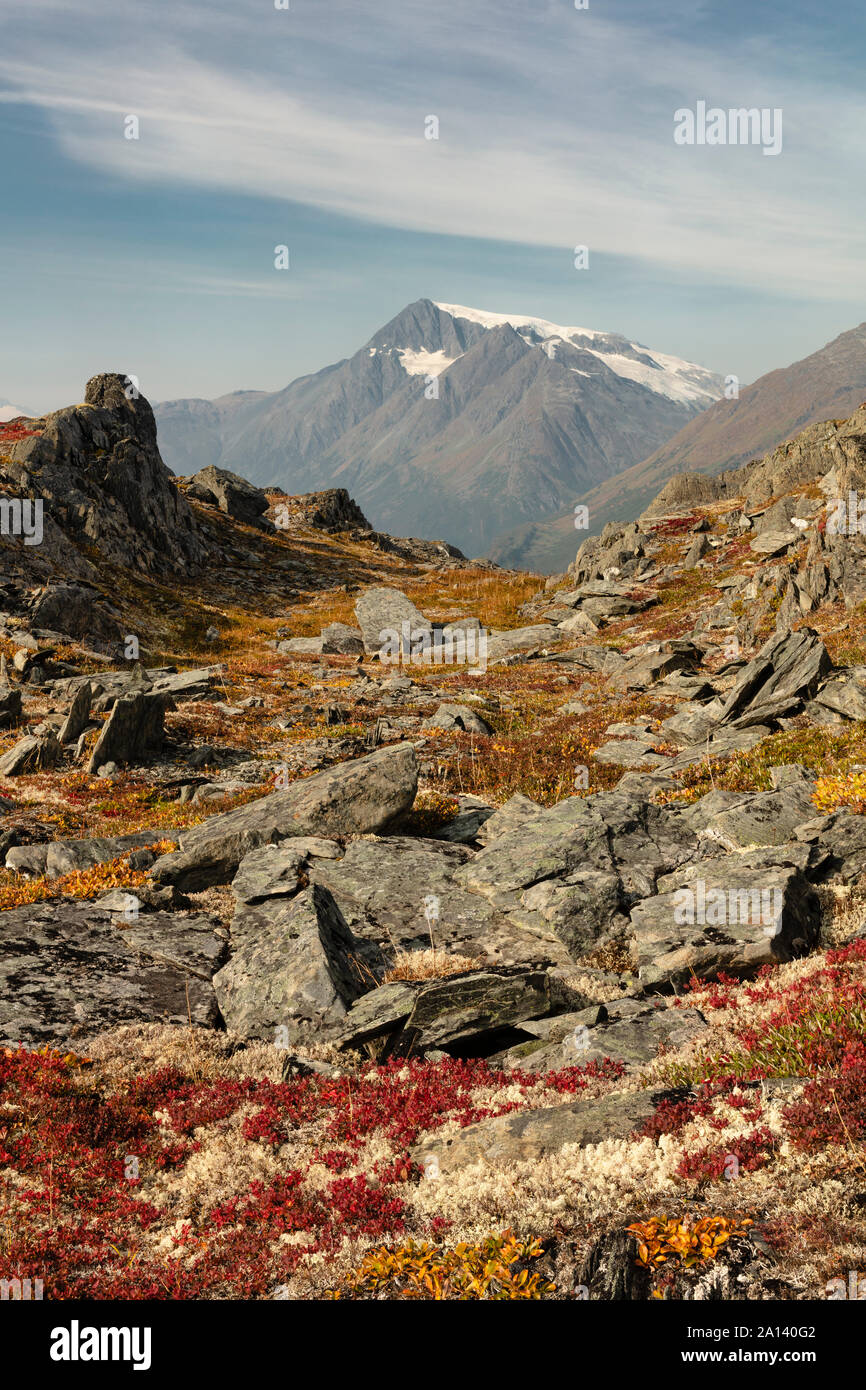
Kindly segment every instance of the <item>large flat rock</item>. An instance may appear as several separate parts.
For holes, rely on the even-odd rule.
[[[255,802],[213,817],[181,835],[179,852],[159,859],[151,871],[155,881],[193,891],[231,880],[245,855],[260,846],[307,835],[329,838],[380,832],[413,804],[417,788],[418,764],[414,746],[406,743],[378,750],[366,757],[343,763],[269,794]]]
[[[706,1031],[707,1023],[697,1009],[656,1007],[643,1001],[627,999],[598,1009],[599,1021],[590,1027],[582,1015],[574,1022],[569,1018],[545,1020],[545,1037],[538,1042],[519,1045],[502,1056],[502,1063],[537,1072],[548,1072],[607,1058],[623,1063],[628,1072],[654,1061],[661,1049],[671,1051],[693,1041]]]
[[[469,1043],[474,1056],[483,1052],[487,1040],[514,1025],[546,1015],[556,1008],[560,1000],[553,979],[543,971],[514,969],[468,971],[462,974],[424,982],[395,982],[363,997],[350,1013],[340,1040],[343,1047],[357,1047],[370,1040],[387,1038],[387,1049],[405,1055],[433,1048],[447,1048]]]
[[[441,1177],[480,1162],[497,1169],[516,1162],[539,1160],[570,1145],[589,1146],[611,1139],[626,1138],[654,1113],[653,1099],[646,1090],[633,1093],[616,1093],[597,1100],[586,1100],[542,1109],[518,1111],[468,1126],[452,1138],[438,1137],[435,1132],[417,1145],[412,1155],[414,1161],[423,1165],[427,1173],[435,1171],[434,1158]]]
[[[471,849],[443,841],[402,836],[353,841],[341,860],[311,859],[307,870],[311,882],[322,884],[332,892],[350,926],[358,935],[404,951],[433,947],[441,951],[479,957],[492,964],[568,965],[568,952],[543,920],[535,927],[521,926],[462,881],[464,870],[474,862]]]
[[[225,943],[209,917],[156,913],[140,916],[134,924],[117,923],[108,913],[89,902],[59,902],[19,908],[0,914],[0,1039],[32,1045],[78,1045],[105,1029],[129,1023],[158,1022],[218,1026],[219,1018],[211,977],[225,955]]]
[[[788,961],[806,954],[817,942],[820,925],[820,907],[816,892],[798,869],[787,866],[746,866],[734,854],[724,860],[696,865],[664,881],[665,890],[639,903],[630,914],[639,965],[639,976],[644,985],[685,981],[691,976],[707,977],[721,970],[736,974],[752,974],[762,965]]]

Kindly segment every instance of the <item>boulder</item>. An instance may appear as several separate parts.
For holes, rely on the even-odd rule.
[[[545,649],[558,639],[559,630],[548,624],[537,624],[514,629],[491,632],[488,641],[487,658],[489,662],[503,661],[510,656],[522,653],[528,654]]]
[[[636,999],[625,999],[574,1014],[543,1020],[541,1025],[524,1024],[524,1031],[541,1033],[538,1040],[517,1045],[496,1059],[503,1066],[518,1066],[523,1070],[542,1072],[609,1059],[623,1063],[627,1072],[646,1066],[664,1051],[674,1050],[698,1039],[709,1027],[697,1009],[658,1007]]]
[[[411,1013],[422,986],[420,982],[394,981],[371,990],[354,1001],[337,1038],[338,1044],[346,1049],[362,1050],[373,1044],[372,1052],[381,1053],[388,1051],[388,1046],[382,1046],[382,1041],[397,1037]]]
[[[22,738],[6,753],[0,759],[0,776],[15,776],[48,769],[55,767],[62,757],[63,750],[54,733],[49,732],[39,735],[28,735]]]
[[[229,1028],[243,1036],[274,1040],[278,1029],[289,1043],[305,1039],[322,1040],[339,1032],[351,1003],[375,985],[377,979],[359,961],[360,944],[349,929],[332,896],[321,886],[312,886],[295,899],[260,916],[257,934],[248,934],[213,980],[221,1012]]]
[[[818,940],[821,914],[817,894],[799,870],[789,866],[748,868],[734,855],[725,860],[694,865],[658,883],[662,891],[636,904],[630,916],[642,984],[682,983],[694,975],[705,978],[720,971],[749,976],[763,965],[795,959],[808,953]]]
[[[656,742],[645,739],[614,739],[594,749],[593,756],[598,762],[627,767],[634,767],[642,765],[653,766],[662,766],[670,760],[666,757],[655,753]]]
[[[291,897],[297,892],[302,875],[311,857],[341,858],[343,851],[334,840],[308,836],[284,840],[280,843],[264,845],[250,852],[244,857],[232,882],[232,892],[237,903],[258,904],[274,898]]]
[[[213,697],[217,683],[224,674],[224,668],[220,664],[207,667],[189,669],[184,671],[152,672],[143,672],[143,680],[154,694],[167,696],[178,703],[201,700]]]
[[[431,838],[461,844],[476,844],[483,828],[495,813],[495,808],[480,798],[465,794],[458,797],[458,811],[456,816],[445,825],[431,833]]]
[[[433,625],[402,591],[392,587],[380,586],[366,589],[359,596],[355,604],[355,614],[361,631],[365,650],[370,653],[376,653],[396,641],[405,655],[409,655],[412,642],[424,633],[432,638]]]
[[[711,548],[705,536],[701,534],[696,535],[683,560],[682,564],[684,569],[688,570],[693,568],[709,553]]]
[[[0,684],[0,729],[7,729],[12,728],[20,722],[22,715],[22,695],[19,687],[12,687],[7,684]]]
[[[294,495],[290,498],[291,510],[288,520],[290,525],[301,524],[330,532],[345,531],[371,531],[371,526],[358,505],[344,488],[332,488],[308,494]]]
[[[577,634],[596,635],[600,627],[584,609],[579,609],[557,624],[559,631],[571,634]]]
[[[114,704],[109,718],[103,726],[88,763],[88,773],[97,773],[102,766],[111,762],[121,765],[133,764],[161,749],[164,741],[164,717],[166,708],[171,707],[171,696],[150,691],[121,696]]]
[[[30,619],[33,628],[46,629],[93,642],[118,642],[123,637],[119,612],[93,588],[82,584],[60,582],[49,585],[38,592],[31,609]]]
[[[849,719],[866,722],[866,667],[860,666],[840,673],[821,687],[815,696],[816,703]]]
[[[646,1090],[633,1093],[615,1093],[596,1100],[584,1100],[542,1109],[527,1109],[481,1121],[465,1127],[452,1137],[443,1137],[434,1131],[418,1143],[411,1156],[433,1179],[479,1164],[501,1170],[514,1163],[540,1160],[571,1145],[585,1147],[628,1137],[654,1114],[653,1098]]]
[[[487,737],[493,736],[493,729],[489,724],[467,705],[446,702],[439,705],[435,713],[423,721],[421,727],[425,729],[457,729]]]
[[[250,525],[259,525],[269,506],[268,499],[263,491],[238,475],[210,464],[191,477],[187,490],[188,495],[197,500],[217,506],[221,511],[234,519]]]
[[[574,957],[602,941],[622,938],[628,927],[628,912],[635,903],[654,892],[658,877],[690,862],[699,850],[697,836],[670,810],[647,803],[645,791],[637,795],[615,792],[568,798],[489,841],[457,874],[460,885],[483,896],[518,925],[552,932]]]
[[[544,809],[541,805],[520,793],[516,793],[506,802],[495,810],[485,822],[478,835],[479,840],[486,845],[507,832],[516,829],[525,822],[542,813]]]
[[[794,838],[797,827],[813,819],[816,814],[810,783],[801,784],[745,797],[728,809],[715,816],[708,830],[709,835],[730,850],[744,849],[757,845],[773,846],[783,844]]]
[[[60,744],[76,743],[89,724],[92,699],[92,688],[89,681],[85,681],[76,692],[58,735]]]
[[[720,724],[731,723],[747,712],[758,715],[767,707],[774,707],[780,700],[789,709],[799,700],[813,695],[832,665],[828,653],[818,634],[807,626],[792,632],[774,633],[755,656],[740,672],[726,698],[718,720]]]
[[[321,635],[321,652],[327,654],[363,655],[365,649],[363,635],[360,628],[356,628],[340,623],[332,623],[323,629]]]
[[[377,1009],[379,991],[363,1000],[351,1010],[339,1039],[342,1047],[353,1048],[372,1042],[385,1043],[377,1051],[379,1056],[419,1053],[432,1048],[439,1049],[471,1047],[472,1055],[481,1055],[492,1047],[500,1031],[551,1012],[557,1003],[551,977],[544,972],[521,969],[488,969],[468,972],[426,982],[398,982],[386,987],[390,992]]]
[[[115,859],[163,839],[164,832],[151,830],[115,837],[98,837],[83,839],[61,839],[53,841],[48,845],[45,866],[45,874],[52,877],[86,869]],[[7,855],[7,867],[15,867],[14,860],[10,863]]]
[[[800,829],[798,838],[817,842],[829,858],[821,873],[822,879],[849,885],[857,885],[866,873],[866,817],[840,809],[827,817],[817,818],[811,830],[805,825]]]
[[[281,655],[286,655],[294,653],[317,654],[322,654],[324,649],[324,640],[323,635],[308,637],[297,637],[280,641],[277,646],[277,652]]]
[[[165,837],[161,830],[134,832],[126,836],[77,839],[59,839],[50,842],[11,847],[6,852],[4,865],[7,869],[29,878],[44,876],[55,877],[101,864],[142,849]]]
[[[626,597],[620,594],[585,598],[581,602],[581,612],[588,616],[596,626],[609,622],[617,618],[631,614],[638,611],[646,605]]]
[[[410,836],[391,835],[386,838],[354,840],[340,860],[315,859],[306,869],[311,881],[329,888],[355,935],[395,949],[409,951],[432,947],[445,953],[479,957],[489,964],[569,967],[568,953],[542,919],[529,931],[461,882],[464,871],[473,861],[472,851],[462,845]]]
[[[574,796],[523,820],[513,829],[495,837],[457,875],[463,884],[497,904],[508,904],[531,887],[558,878],[568,887],[571,875],[583,875],[590,871],[605,874],[615,873],[620,879],[624,902],[652,893],[657,876],[688,862],[696,851],[697,839],[665,808],[647,804],[646,798],[610,792],[584,797]]]
[[[763,531],[750,542],[750,549],[755,553],[768,557],[779,555],[787,551],[791,545],[798,543],[801,538],[800,532],[793,528],[782,531]]]
[[[417,789],[418,767],[414,746],[405,743],[381,749],[363,758],[343,763],[271,793],[256,801],[214,817],[181,834],[179,853],[162,857],[152,869],[153,879],[190,890],[230,881],[245,855],[260,846],[299,836],[310,835],[329,837],[379,832],[412,806]]]

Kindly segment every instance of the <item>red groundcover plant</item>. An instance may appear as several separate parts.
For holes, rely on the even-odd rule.
[[[4,423],[0,422],[0,442],[16,442],[25,438],[39,435],[41,431],[27,428],[27,417],[19,417],[11,421]]]
[[[805,1080],[801,1096],[782,1111],[789,1137],[795,1148],[814,1153],[830,1144],[843,1145],[856,1152],[866,1138],[866,939],[859,938],[843,948],[828,951],[820,968],[784,985],[776,967],[763,967],[754,983],[743,985],[723,974],[714,983],[695,979],[689,987],[692,992],[708,991],[708,1007],[742,1013],[743,1024],[731,1028],[742,1050],[705,1060],[705,1078],[688,1098],[663,1101],[641,1131],[652,1136],[680,1132],[691,1120],[710,1114],[710,1101],[723,1096],[757,1120],[763,1112],[759,1094],[731,1095],[737,1087],[785,1076]],[[681,1167],[681,1177],[712,1177],[723,1170],[727,1152],[718,1148],[687,1156]],[[746,1172],[771,1160],[773,1147],[766,1130],[757,1129],[745,1144],[741,1155],[730,1149]],[[755,1004],[774,1006],[755,1018]]]
[[[5,1269],[18,1278],[42,1278],[48,1298],[152,1298],[267,1297],[311,1255],[336,1251],[348,1237],[388,1238],[404,1233],[406,1184],[420,1179],[407,1151],[420,1135],[451,1119],[464,1124],[519,1108],[518,1101],[479,1107],[472,1096],[481,1088],[519,1087],[528,1100],[536,1086],[551,1088],[564,1095],[580,1093],[591,1079],[619,1077],[622,1066],[604,1061],[544,1075],[514,1071],[492,1071],[481,1061],[396,1062],[362,1067],[361,1074],[332,1079],[316,1076],[279,1083],[248,1078],[201,1082],[168,1067],[140,1076],[116,1091],[106,1089],[82,1059],[58,1054],[0,1050],[0,1167],[15,1175],[14,1202],[10,1182],[0,1192],[0,1227]],[[142,1197],[142,1177],[130,1175],[127,1158],[134,1153],[141,1174],[179,1169],[199,1146],[195,1130],[228,1121],[241,1107],[256,1106],[241,1124],[246,1142],[277,1147],[306,1124],[323,1124],[327,1146],[311,1145],[308,1162],[265,1183],[252,1179],[243,1195],[215,1205],[173,1236],[172,1252],[163,1253],[148,1236],[155,1223],[165,1226],[172,1216]],[[376,1132],[388,1139],[393,1155],[362,1173],[348,1174],[367,1139]],[[334,1175],[323,1187],[305,1188],[306,1170],[315,1162]],[[442,1224],[434,1221],[429,1233],[436,1235]]]

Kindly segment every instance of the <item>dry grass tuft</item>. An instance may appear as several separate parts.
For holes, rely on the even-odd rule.
[[[402,951],[397,954],[391,967],[384,977],[384,984],[399,980],[412,981],[445,978],[480,968],[483,964],[482,958],[447,953],[433,949],[411,951]]]

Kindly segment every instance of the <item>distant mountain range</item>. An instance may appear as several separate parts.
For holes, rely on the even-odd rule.
[[[10,400],[0,399],[0,423],[4,423],[20,416],[26,416],[30,417],[33,413],[13,404]]]
[[[692,471],[714,473],[734,468],[764,455],[814,422],[848,418],[866,399],[866,323],[859,324],[809,356],[785,368],[774,370],[741,389],[738,400],[720,400],[699,415],[642,461],[590,489],[578,499],[589,508],[591,534],[598,534],[607,522],[633,520],[646,508],[673,474]],[[535,521],[500,538],[491,546],[491,557],[505,564],[551,572],[562,571],[574,556],[575,536],[571,507],[553,519]]]
[[[644,347],[617,334],[557,325],[532,317],[494,313],[422,299],[408,306],[352,356],[273,393],[241,391],[214,400],[188,399],[163,402],[155,407],[162,457],[175,472],[188,474],[213,463],[258,483],[300,492],[333,486],[346,487],[376,527],[398,535],[442,536],[473,556],[485,553],[505,531],[572,507],[578,497],[655,451],[721,396],[722,378],[697,365]]]

